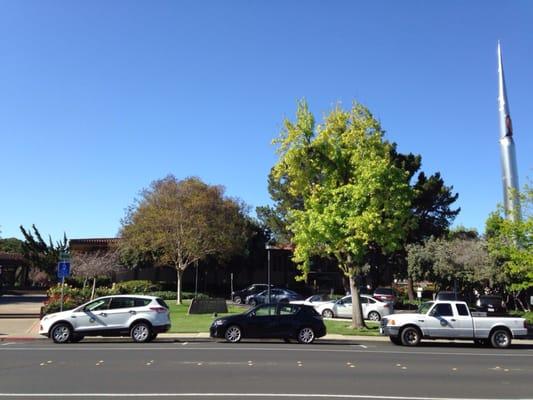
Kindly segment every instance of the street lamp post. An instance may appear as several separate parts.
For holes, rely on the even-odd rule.
[[[270,304],[271,300],[271,259],[270,250],[274,248],[269,244],[267,243],[265,247],[267,251],[267,292],[268,304]]]

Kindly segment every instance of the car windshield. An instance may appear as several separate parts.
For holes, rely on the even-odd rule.
[[[422,314],[426,314],[434,303],[432,302],[425,302],[420,305],[418,309],[418,313]]]

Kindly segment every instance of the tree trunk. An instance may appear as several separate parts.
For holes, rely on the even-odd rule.
[[[176,304],[178,305],[182,304],[181,286],[182,282],[183,271],[181,268],[177,267],[176,269],[177,275],[176,294]]]
[[[96,277],[93,277],[93,283],[92,287],[91,300],[93,300],[95,295],[96,279]]]
[[[407,287],[408,297],[411,302],[415,300],[413,279],[410,277],[408,277],[407,283],[408,283]]]
[[[362,311],[361,305],[359,297],[359,289],[356,283],[355,277],[352,273],[349,278],[351,295],[352,299],[352,328],[362,328],[366,327],[363,320]]]

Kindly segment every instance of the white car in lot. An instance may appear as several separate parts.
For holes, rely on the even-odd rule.
[[[307,305],[315,308],[315,310],[320,306],[331,303],[335,302],[336,301],[331,299],[330,300],[329,295],[322,295],[318,294],[309,297],[304,300],[298,300],[290,301],[291,304]]]
[[[78,342],[86,336],[130,336],[136,342],[148,342],[156,338],[157,334],[168,331],[171,325],[168,306],[162,299],[150,296],[130,295],[117,295],[98,298],[71,310],[45,315],[40,322],[39,334],[49,337],[56,343]]]
[[[375,321],[380,321],[382,317],[393,313],[394,312],[392,303],[380,301],[368,295],[360,295],[360,300],[364,319]],[[329,302],[316,307],[315,308],[323,317],[328,318],[340,317],[347,318],[351,318],[352,314],[352,300],[351,295],[342,298],[336,301]]]

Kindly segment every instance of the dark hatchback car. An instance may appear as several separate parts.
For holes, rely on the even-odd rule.
[[[480,295],[476,302],[476,311],[486,312],[492,316],[501,316],[506,315],[506,310],[505,303],[501,296],[495,295]]]
[[[216,338],[224,338],[229,342],[235,343],[244,338],[279,338],[288,342],[292,339],[296,339],[299,343],[310,344],[316,339],[326,335],[326,328],[320,315],[311,306],[288,304],[264,304],[256,307],[244,313],[215,319],[210,328],[210,336]]]
[[[442,301],[465,301],[464,297],[459,293],[458,292],[450,291],[442,291],[438,292],[435,298],[435,300]]]
[[[268,295],[268,289],[262,292],[254,295],[249,296],[246,300],[246,303],[252,306],[256,306],[257,304],[274,303],[286,303],[292,301],[305,299],[301,295],[289,289],[271,288],[270,293],[270,301]]]
[[[268,289],[268,285],[266,284],[253,284],[248,287],[244,289],[237,291],[232,292],[232,300],[237,304],[243,304],[248,296],[256,294]],[[273,288],[273,285],[271,285],[271,288]]]

